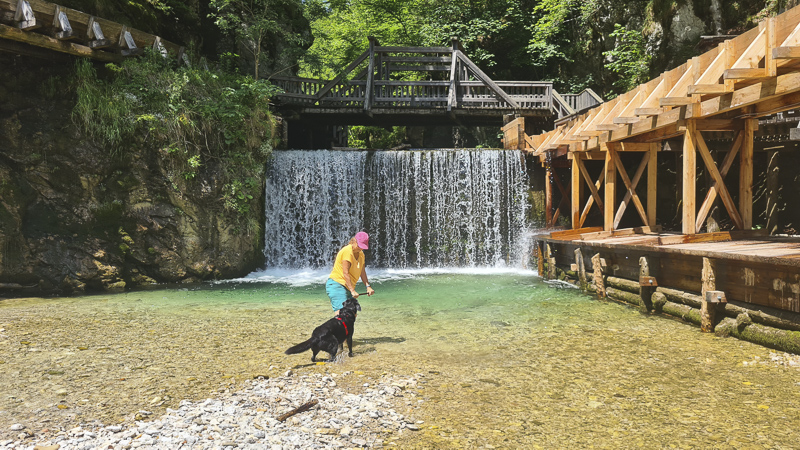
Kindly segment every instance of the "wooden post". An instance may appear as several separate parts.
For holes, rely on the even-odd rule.
[[[546,180],[545,185],[545,211],[546,227],[549,228],[553,226],[553,182],[553,170],[550,159],[550,155],[546,158],[545,167]]]
[[[574,252],[575,256],[575,262],[577,270],[580,286],[582,290],[587,290],[587,282],[586,271],[583,258],[581,248],[576,248]]]
[[[547,270],[547,279],[556,279],[556,268],[555,257],[554,257],[551,245],[547,242],[545,251],[548,265]]]
[[[369,35],[369,52],[367,74],[367,79],[365,91],[364,103],[363,110],[370,114],[373,100],[375,63],[375,51],[376,39]]]
[[[651,277],[650,270],[648,261],[646,257],[640,257],[639,260],[640,271],[639,269],[640,285],[640,294],[642,301],[642,312],[649,312],[653,310],[652,297],[653,294],[656,290],[656,286],[650,286],[642,284],[642,279]]]
[[[692,235],[696,234],[696,228],[695,224],[696,216],[696,159],[697,155],[696,148],[696,140],[695,136],[696,126],[695,120],[690,119],[686,121],[686,129],[683,142],[683,157],[682,184],[683,188],[682,209],[682,232],[686,235]]]
[[[604,194],[604,231],[613,231],[614,225],[616,202],[616,190],[615,186],[616,180],[616,167],[613,158],[617,157],[612,149],[617,143],[608,143],[608,150],[606,153],[605,165]]]
[[[591,258],[593,270],[593,279],[597,295],[602,298],[606,297],[605,282],[604,284],[601,262],[600,254],[598,253]]]
[[[573,153],[571,172],[571,207],[572,229],[576,229],[581,228],[580,218],[581,212],[580,208],[581,204],[581,192],[582,184],[580,168],[580,155],[577,153]]]
[[[656,221],[657,201],[657,157],[660,144],[658,143],[652,143],[650,146],[649,155],[647,181],[647,213],[648,221],[647,225],[651,227],[655,227],[657,223]]]
[[[779,179],[779,152],[775,151],[771,151],[767,153],[768,162],[766,178],[767,194],[766,219],[767,220],[766,231],[771,235],[778,233],[779,229],[779,217],[778,204],[780,197],[779,188],[780,190]]]
[[[715,304],[707,301],[707,292],[716,290],[716,278],[714,264],[712,260],[706,257],[703,257],[701,299],[701,332],[713,332],[715,324]]]
[[[537,272],[539,276],[543,277],[545,276],[544,269],[544,262],[543,241],[536,241],[535,247],[537,260]]]
[[[753,223],[753,166],[754,142],[754,133],[758,128],[758,119],[745,119],[744,137],[739,156],[740,165],[739,184],[739,211],[742,221],[743,229],[748,230],[752,229]]]

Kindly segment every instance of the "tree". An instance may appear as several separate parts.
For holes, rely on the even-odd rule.
[[[269,40],[284,40],[292,46],[304,46],[306,39],[302,33],[293,29],[291,17],[293,11],[302,11],[303,6],[299,0],[209,0],[212,12],[209,16],[214,19],[217,26],[224,31],[233,33],[236,41],[252,55],[254,66],[254,78],[259,80],[259,72],[266,46]],[[276,42],[271,42],[272,47],[277,47]]]

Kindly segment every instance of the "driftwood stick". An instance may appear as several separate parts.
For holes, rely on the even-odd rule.
[[[300,406],[278,417],[277,420],[281,422],[285,421],[288,418],[296,414],[306,411],[310,409],[314,406],[318,404],[318,400],[315,399]]]

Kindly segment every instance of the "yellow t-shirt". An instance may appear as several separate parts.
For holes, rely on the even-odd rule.
[[[362,250],[357,258],[355,257],[352,246],[349,244],[343,247],[338,253],[331,273],[329,277],[335,281],[346,287],[347,286],[344,275],[343,261],[350,261],[349,275],[354,289],[364,267],[364,254]]]

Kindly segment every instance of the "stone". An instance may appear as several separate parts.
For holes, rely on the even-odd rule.
[[[20,431],[26,428],[25,427],[25,426],[21,424],[18,423],[16,424],[11,425],[9,429],[12,431]]]

